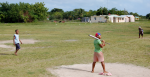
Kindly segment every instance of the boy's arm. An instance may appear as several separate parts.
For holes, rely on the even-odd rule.
[[[13,38],[13,43],[15,46],[15,35]]]
[[[102,49],[105,45],[105,41],[103,40],[101,41],[104,43],[100,44],[100,46]]]
[[[20,43],[22,44],[21,40],[19,38]]]

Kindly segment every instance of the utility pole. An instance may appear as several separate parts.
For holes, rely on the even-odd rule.
[[[125,7],[124,9],[124,16],[125,14]]]
[[[107,16],[108,14],[108,0],[107,1]]]

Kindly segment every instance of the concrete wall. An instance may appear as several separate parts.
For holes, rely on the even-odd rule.
[[[130,22],[135,22],[135,17],[133,16],[130,17]]]
[[[129,20],[129,22],[135,22],[135,17],[132,15],[120,15],[123,16],[127,16]]]
[[[113,23],[125,22],[129,22],[129,18],[127,16],[121,17],[119,17],[109,16],[109,21],[111,21]]]
[[[105,16],[101,15],[103,16],[91,16],[91,22],[94,23],[102,22],[106,22],[106,20]]]
[[[132,15],[123,15],[119,16],[107,16],[109,17],[109,21],[111,21],[113,23],[126,22],[135,22],[135,17]],[[106,18],[104,17],[107,15],[101,15],[99,16],[91,16],[91,22],[94,23],[102,22],[106,22]]]
[[[113,16],[109,16],[109,19],[108,20],[113,23]]]
[[[125,22],[129,22],[129,18],[127,17],[125,17]]]
[[[82,20],[82,22],[90,22],[90,18],[88,17],[83,17]]]
[[[125,18],[118,18],[119,20],[119,22],[125,22]]]

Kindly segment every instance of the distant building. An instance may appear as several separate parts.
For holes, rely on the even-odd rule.
[[[107,20],[105,17],[107,16],[110,18],[108,19],[110,22],[115,23],[128,22],[135,22],[135,17],[132,15],[119,15],[121,16],[117,15],[112,15],[114,14],[110,15],[105,15],[95,16],[91,16],[91,22],[94,23],[102,22],[106,22]]]
[[[82,22],[90,22],[90,17],[83,17],[82,20]]]
[[[123,16],[113,15],[108,15],[109,19],[109,22],[110,20],[113,24],[114,23],[127,22],[129,22],[129,18],[127,16]]]
[[[47,20],[49,20],[49,17],[47,17]]]
[[[95,23],[102,22],[106,22],[106,18],[104,18],[108,15],[101,15],[99,16],[91,16],[91,23]]]
[[[129,18],[129,22],[135,22],[135,17],[132,15],[120,15],[123,16],[127,16]]]
[[[139,20],[139,17],[135,16],[135,20]]]

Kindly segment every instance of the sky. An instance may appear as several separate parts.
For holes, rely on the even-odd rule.
[[[46,6],[49,10],[50,11],[54,8],[59,8],[64,10],[65,11],[73,11],[71,10],[80,8],[84,9],[86,11],[92,10],[96,10],[100,8],[100,7],[104,7],[108,8],[108,10],[112,9],[113,8],[117,8],[119,10],[124,10],[124,9],[128,11],[128,12],[139,13],[137,14],[145,16],[146,14],[150,13],[150,0],[0,0],[1,3],[4,2],[8,1],[6,2],[11,3],[17,3],[21,2],[33,4],[36,2],[44,2],[45,4],[45,8]]]

